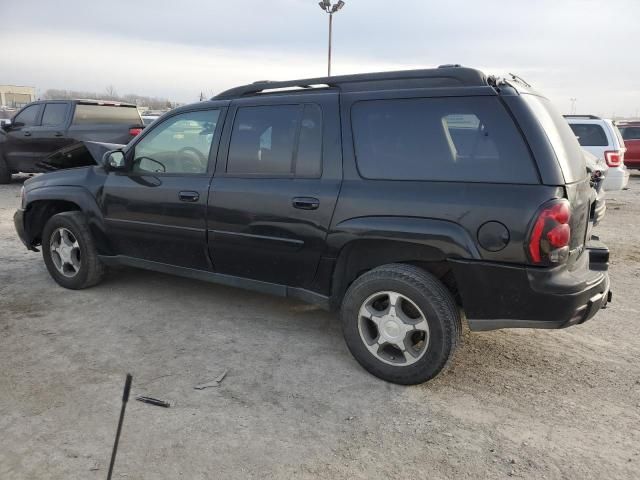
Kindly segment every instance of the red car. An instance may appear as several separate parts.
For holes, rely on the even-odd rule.
[[[633,122],[621,122],[617,123],[618,128],[622,134],[627,150],[624,157],[624,162],[628,169],[640,169],[640,121],[635,121]]]

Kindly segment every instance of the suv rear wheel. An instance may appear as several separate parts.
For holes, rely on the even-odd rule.
[[[400,384],[418,384],[433,378],[444,369],[452,357],[460,337],[461,323],[459,312],[452,296],[442,283],[431,274],[415,266],[400,264],[390,264],[373,269],[355,280],[346,293],[343,301],[341,313],[344,336],[349,349],[359,363],[373,375],[388,381]]]
[[[79,212],[64,212],[51,217],[45,226],[42,237],[42,249],[44,261],[50,274],[59,285],[71,289],[83,289],[99,283],[104,273],[104,266],[98,258],[94,242],[83,214]]]

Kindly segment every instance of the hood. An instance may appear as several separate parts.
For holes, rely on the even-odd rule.
[[[36,163],[37,168],[44,172],[73,168],[96,165],[100,165],[104,154],[108,151],[122,148],[126,145],[86,141],[82,141],[63,148],[51,154],[44,159]]]

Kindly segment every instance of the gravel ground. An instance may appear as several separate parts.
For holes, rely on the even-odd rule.
[[[128,406],[114,478],[157,479],[340,478],[488,478],[637,479],[640,468],[640,308],[637,304],[640,269],[640,176],[633,174],[629,190],[609,195],[607,217],[595,231],[611,249],[612,305],[587,324],[560,331],[507,330],[466,335],[450,369],[433,381],[416,387],[401,387],[380,381],[361,369],[346,350],[337,319],[324,311],[292,301],[155,273],[124,269],[112,272],[101,285],[85,291],[67,291],[56,285],[46,271],[40,255],[23,249],[13,230],[12,214],[19,201],[20,178],[0,191],[0,479],[105,479],[117,421],[125,372],[134,374],[133,395],[144,394],[169,400],[173,407],[165,409],[131,401]],[[198,391],[193,386],[216,377],[227,368],[229,373],[220,386]]]

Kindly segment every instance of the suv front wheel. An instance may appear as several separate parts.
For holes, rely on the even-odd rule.
[[[460,337],[461,325],[459,311],[451,294],[438,279],[424,270],[413,265],[391,264],[373,269],[357,278],[348,289],[343,300],[341,313],[344,336],[349,349],[359,363],[372,374],[387,381],[400,384],[418,384],[431,379],[444,369],[452,357]]]
[[[51,217],[46,224],[42,236],[42,249],[44,261],[50,274],[59,285],[69,289],[83,289],[99,283],[104,273],[104,266],[98,258],[94,242],[84,216],[81,212],[74,211],[57,214]]]

